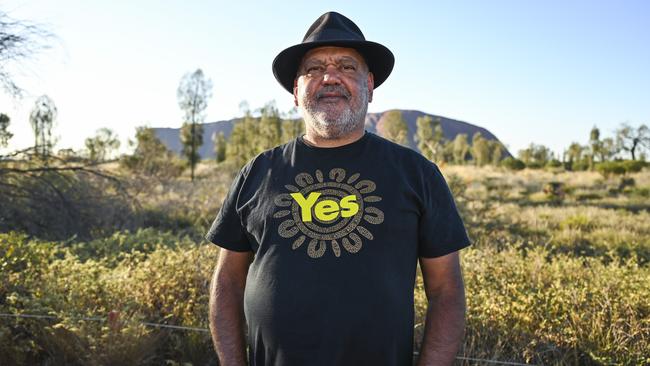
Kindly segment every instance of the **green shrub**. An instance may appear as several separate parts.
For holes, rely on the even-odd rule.
[[[500,164],[504,167],[510,170],[519,171],[517,170],[522,170],[527,167],[526,166],[524,162],[518,159],[510,157],[506,157],[508,158],[503,159]]]
[[[596,258],[577,258],[560,254],[549,259],[549,253],[539,246],[522,255],[512,248],[499,252],[487,248],[479,250],[470,248],[463,253],[468,306],[467,320],[468,324],[463,353],[469,357],[492,359],[497,355],[497,359],[538,364],[587,364],[591,363],[644,364],[650,361],[647,352],[650,347],[650,325],[647,321],[650,305],[647,300],[650,295],[650,271],[639,269],[634,261],[622,264],[604,264]],[[426,303],[418,302],[417,306],[421,315]]]
[[[561,229],[578,230],[590,230],[594,225],[588,217],[584,215],[578,214],[579,215],[570,216],[565,219],[561,221],[559,225]]]
[[[603,162],[596,164],[596,170],[604,176],[608,177],[611,175],[620,175],[634,173],[641,171],[648,163],[642,161],[628,160],[621,161],[613,161]]]
[[[563,166],[562,162],[556,159],[551,159],[546,165],[547,167],[554,168],[558,168]]]
[[[69,247],[57,248],[56,244],[30,240],[24,235],[0,234],[0,266],[3,270],[1,274],[0,313],[54,314],[58,319],[0,319],[0,359],[20,364],[129,364],[133,363],[160,364],[169,359],[204,364],[214,356],[208,334],[190,335],[180,339],[166,331],[143,327],[141,321],[206,328],[207,324],[208,283],[219,253],[214,245],[197,245],[186,238],[148,230],[142,230],[133,234],[117,233],[112,237],[94,241],[86,247],[80,242]],[[117,329],[112,329],[108,323],[81,320],[85,317],[105,318],[112,310],[121,313]]]

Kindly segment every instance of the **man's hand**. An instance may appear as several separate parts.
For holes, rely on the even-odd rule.
[[[465,295],[459,260],[458,251],[438,258],[420,258],[420,262],[428,304],[423,342],[420,351],[418,366],[441,365],[451,365],[462,341],[465,323]]]
[[[246,343],[244,334],[245,321],[243,309],[244,292],[248,270],[252,257],[252,252],[236,252],[221,248],[219,258],[213,277],[210,289],[209,317],[211,334],[220,365],[229,366],[235,366],[246,365]]]

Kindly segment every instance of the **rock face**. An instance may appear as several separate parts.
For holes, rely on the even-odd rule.
[[[453,140],[457,134],[466,133],[469,139],[477,132],[481,132],[482,136],[490,140],[498,140],[491,132],[484,128],[466,122],[455,120],[440,116],[429,114],[415,110],[401,110],[402,115],[406,122],[408,127],[408,141],[411,148],[417,151],[417,145],[414,139],[417,127],[416,122],[417,118],[424,115],[429,115],[435,120],[439,119],[446,139]],[[235,118],[230,120],[213,122],[203,124],[204,135],[204,142],[199,151],[201,158],[206,159],[214,158],[214,146],[211,138],[215,133],[222,132],[229,139],[234,123],[239,119]],[[179,136],[180,128],[154,128],[156,135],[170,150],[180,154],[182,147]],[[365,125],[366,130],[375,133],[381,130],[382,117],[385,112],[379,113],[368,113],[366,117]],[[503,157],[511,156],[507,150]]]

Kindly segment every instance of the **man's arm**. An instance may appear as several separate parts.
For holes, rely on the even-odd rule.
[[[428,304],[424,334],[418,366],[439,365],[451,365],[461,344],[465,325],[465,295],[459,260],[458,251],[438,258],[420,258],[420,262]]]
[[[245,322],[243,307],[244,290],[249,266],[252,259],[252,252],[237,252],[221,248],[217,266],[214,273],[210,289],[209,315],[210,329],[215,349],[217,353],[220,365],[229,366],[246,365],[246,344],[244,332]]]

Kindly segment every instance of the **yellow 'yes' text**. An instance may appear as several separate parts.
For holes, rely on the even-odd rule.
[[[324,222],[336,220],[340,216],[344,218],[354,216],[359,210],[359,206],[356,202],[356,195],[349,195],[344,197],[338,202],[329,199],[316,202],[322,193],[316,192],[311,192],[306,198],[300,193],[291,193],[291,195],[301,208],[301,217],[303,222],[312,222],[312,207],[314,208],[313,212],[317,219]]]

